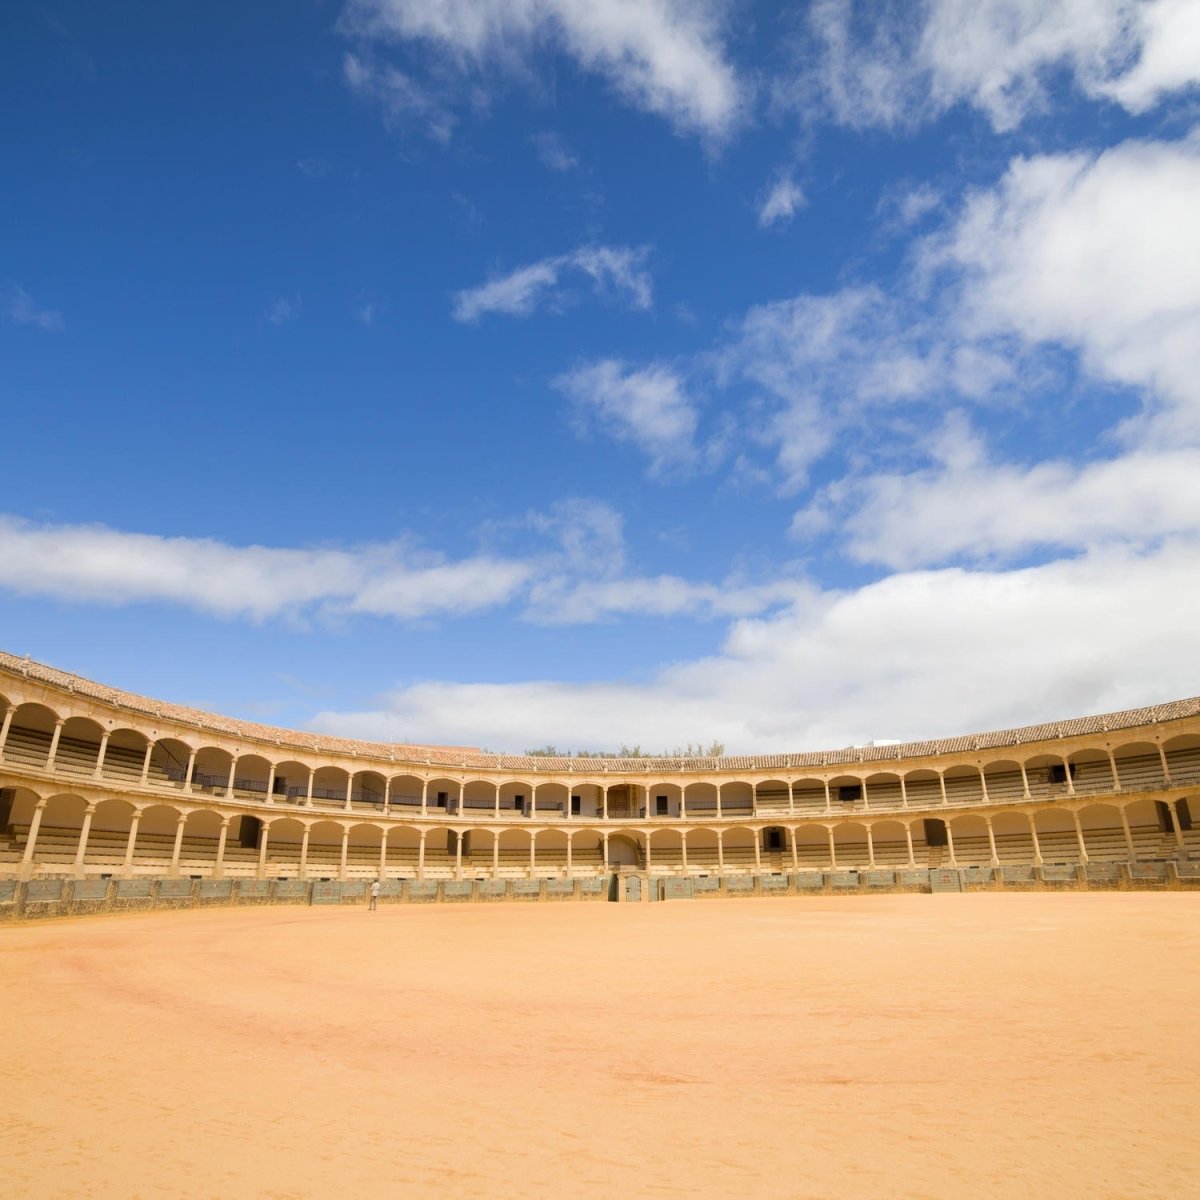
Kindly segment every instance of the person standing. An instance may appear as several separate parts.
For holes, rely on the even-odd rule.
[[[376,911],[378,897],[380,893],[380,881],[377,879],[371,883],[369,891],[369,911]]]

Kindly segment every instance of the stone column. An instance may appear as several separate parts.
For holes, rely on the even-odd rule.
[[[723,818],[722,803],[722,789],[721,785],[717,785],[717,805],[716,814],[718,819]]]
[[[313,803],[313,795],[315,779],[315,769],[309,766],[309,777],[307,783],[307,787],[305,805],[310,808]]]
[[[223,862],[227,839],[228,829],[232,818],[226,817],[221,821],[216,859],[214,869],[213,877],[218,879],[223,877]]]
[[[829,826],[827,829],[829,853],[831,862],[831,869],[836,869],[837,867],[835,844],[833,828]]]
[[[681,832],[681,862],[684,874],[688,874],[687,839],[687,830]]]
[[[609,862],[609,836],[607,832],[602,832],[602,849],[605,869],[607,869]]]
[[[196,750],[192,749],[190,753],[189,760],[184,781],[183,790],[189,794],[192,790],[192,785],[194,770],[197,754]]]
[[[1123,834],[1126,844],[1130,862],[1133,863],[1137,862],[1137,858],[1135,846],[1133,841],[1125,807],[1123,806],[1118,809],[1122,825]]]
[[[62,731],[65,721],[60,719],[56,723],[47,755],[46,765],[46,769],[52,771],[55,769],[55,758]]]
[[[499,858],[499,835],[498,831],[493,831],[493,849],[492,876],[493,880],[498,878]]]
[[[685,821],[687,817],[686,804],[686,785],[680,785],[680,819]]]
[[[1039,841],[1036,829],[1036,825],[1033,814],[1025,813],[1029,822],[1032,842],[1034,853],[1034,864],[1040,866],[1044,861],[1041,854]]]
[[[533,878],[536,867],[536,833],[530,832],[529,859],[529,877]]]
[[[274,762],[270,766],[266,791],[266,804],[274,804],[274,785],[276,774],[276,768]]]
[[[76,875],[82,874],[83,866],[90,829],[96,805],[90,803],[85,809],[74,865],[74,870]]]
[[[604,820],[608,820],[608,784],[600,785],[602,792],[602,817]]]
[[[421,811],[422,818],[428,815],[427,805],[428,791],[428,781],[427,779],[422,782]]]
[[[995,867],[1000,866],[992,821],[991,817],[986,817],[985,822],[987,830],[990,852],[990,866]]]
[[[383,803],[383,815],[387,817],[390,813],[390,795],[392,783],[391,777],[385,778],[385,787]],[[386,832],[384,841],[386,841]]]
[[[1019,762],[1022,779],[1023,789],[1023,796],[1027,799],[1031,798],[1031,794],[1028,779],[1027,773],[1024,761]]]
[[[178,876],[183,836],[186,824],[186,815],[182,814],[178,817],[172,856],[170,871],[172,877]]]
[[[904,774],[900,774],[900,786],[902,802],[902,808],[908,808],[908,800],[906,786],[906,782]]]
[[[1165,784],[1169,787],[1174,785],[1171,776],[1163,745],[1161,741],[1157,743]]]
[[[948,820],[945,824],[947,839],[947,844],[949,855],[949,866],[957,868],[958,864],[956,858],[951,824]]]
[[[141,810],[134,809],[123,866],[123,871],[125,875],[131,874],[137,833],[140,821]]]
[[[832,808],[831,793],[828,779],[823,780],[825,800],[825,809],[826,815],[832,815]]]
[[[939,771],[938,774],[941,799],[942,805],[947,805],[948,801],[947,793],[945,783],[944,771]]]
[[[302,837],[298,873],[300,879],[307,879],[307,858],[309,846],[310,834],[310,824],[304,823],[302,830]]]
[[[1113,782],[1113,790],[1117,792],[1121,791],[1121,785],[1114,755],[1110,747],[1106,747],[1106,753],[1109,759]]]
[[[260,836],[259,855],[257,871],[257,878],[261,879],[265,877],[265,873],[267,868],[267,856],[269,840],[269,833],[270,825],[266,822],[262,822],[260,828]]]
[[[494,782],[493,785],[495,793],[494,798],[494,808],[493,806],[494,818],[496,821],[500,821],[500,792],[501,790],[499,782]]]
[[[340,881],[345,881],[347,877],[349,832],[349,827],[343,827],[340,856],[339,877]]]
[[[911,824],[905,823],[905,829],[908,858],[908,865],[910,869],[916,869],[915,855],[912,834]]]
[[[96,765],[93,772],[93,778],[100,779],[102,776],[102,771],[108,743],[110,736],[110,732],[106,730],[102,734],[101,741],[99,747]]]
[[[987,787],[986,778],[986,773],[982,766],[979,767],[981,779],[982,801],[986,804],[990,802],[990,799]]]
[[[1071,764],[1068,757],[1064,755],[1063,758],[1065,777],[1068,791],[1068,795],[1075,795],[1075,790],[1073,780],[1073,774],[1071,768]]]
[[[716,831],[718,843],[717,847],[718,851],[718,866],[719,874],[723,875],[724,869],[723,844],[723,835],[724,831],[719,829]]]
[[[422,830],[420,836],[418,856],[417,875],[418,880],[423,880],[424,876],[424,868],[425,850],[427,831]]]
[[[353,775],[348,773],[347,791],[344,804],[344,811],[351,812],[352,800],[351,802],[353,783]]]
[[[567,859],[566,866],[567,876],[570,877],[573,869],[573,833],[567,834]],[[568,807],[569,805],[569,796],[568,798]]]
[[[864,810],[865,811],[869,811],[868,789],[867,780],[864,776],[860,781],[860,786]]]
[[[4,758],[4,748],[6,744],[15,711],[15,706],[11,705],[7,708],[3,720],[0,724],[0,758]]]
[[[389,830],[382,830],[379,869],[378,877],[381,881],[385,878],[387,857],[387,841]]]
[[[790,842],[793,870],[798,872],[799,866],[798,857],[797,832],[795,827],[789,827]]]
[[[140,778],[140,782],[143,786],[147,784],[148,780],[148,775],[154,743],[154,742],[148,739]]]
[[[226,792],[226,799],[232,799],[234,795],[237,755],[231,755],[231,762]]]
[[[1080,854],[1080,861],[1086,865],[1089,860],[1087,853],[1081,824],[1078,811],[1073,811],[1072,814],[1078,846]]]
[[[462,853],[464,834],[462,830],[457,830],[456,836],[455,880],[461,880],[462,874]]]
[[[788,811],[789,815],[794,817],[795,813],[794,788],[794,779],[788,781],[788,800],[789,804]]]
[[[1176,808],[1172,802],[1167,801],[1166,806],[1169,816],[1174,837],[1179,854],[1184,855],[1186,850]]]
[[[753,841],[755,861],[755,870],[756,874],[761,874],[761,846],[762,830],[757,829],[753,831],[754,837]]]
[[[538,788],[538,784],[533,784],[531,788],[530,799],[530,815],[531,819],[536,819],[537,813],[536,796]]]
[[[652,864],[652,854],[651,849],[652,835],[648,830],[645,837],[645,847],[646,869],[647,874],[649,876]]]
[[[47,802],[45,798],[37,802],[31,821],[21,865],[23,877],[27,878],[31,872],[33,858],[39,830]]]
[[[866,827],[868,854],[869,864],[871,868],[875,868],[877,864],[875,858],[872,829],[869,823]]]

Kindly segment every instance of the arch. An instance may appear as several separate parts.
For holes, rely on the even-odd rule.
[[[903,808],[900,775],[894,771],[880,771],[867,776],[864,781],[864,797],[866,807],[871,810],[897,810]]]
[[[431,814],[440,814],[444,815],[454,811],[457,801],[461,794],[461,784],[456,780],[443,776],[439,776],[429,779],[427,787],[427,811]]]
[[[133,783],[140,782],[147,750],[151,743],[149,738],[139,730],[123,726],[112,730],[109,734],[101,770],[102,777]]]
[[[983,799],[982,784],[980,770],[976,765],[957,764],[948,768],[944,773],[944,779],[947,801],[950,806],[967,805],[975,805],[981,803]]]
[[[869,866],[870,860],[867,838],[867,825],[861,821],[839,821],[832,826],[837,866],[841,868],[865,868]]]
[[[780,779],[759,780],[754,787],[754,799],[755,811],[761,816],[780,815],[791,815],[791,805],[790,787],[787,781]]]
[[[570,815],[569,797],[571,792],[566,784],[555,781],[538,782],[535,798],[537,817],[565,818]]]
[[[181,874],[198,874],[202,876],[212,876],[215,870],[222,820],[222,815],[212,809],[192,809],[186,814],[179,866]]]
[[[689,816],[700,816],[717,815],[719,808],[719,793],[716,785],[708,782],[692,782],[684,785],[685,803]]]
[[[989,802],[995,803],[1022,799],[1024,795],[1024,783],[1019,762],[1014,759],[1000,759],[985,764],[983,768]]]
[[[3,750],[6,761],[39,768],[46,767],[55,729],[59,718],[57,713],[45,705],[33,702],[27,702],[16,706]]]
[[[1115,803],[1096,802],[1082,806],[1078,811],[1085,847],[1089,860],[1115,862],[1128,862],[1129,854],[1120,818],[1120,807]]]
[[[751,816],[754,812],[754,787],[748,782],[736,780],[720,783],[722,813],[727,816]]]
[[[134,848],[134,862],[144,866],[154,866],[161,874],[169,870],[173,852],[175,836],[181,814],[177,807],[164,803],[153,803],[142,809],[140,813]]]
[[[811,814],[827,812],[825,784],[823,780],[809,777],[794,781],[791,787],[795,813],[800,814]]]
[[[994,836],[996,841],[998,857],[1002,865],[1009,864],[1033,864],[1035,853],[1028,818],[1025,812],[1003,811],[994,815],[992,819]]]
[[[987,822],[983,817],[976,814],[947,814],[947,820],[953,839],[955,861],[961,866],[986,866],[991,864],[992,858]]]
[[[607,865],[612,868],[629,867],[638,867],[644,864],[644,852],[641,844],[637,838],[627,833],[613,833],[608,836],[608,846]]]
[[[90,776],[94,774],[97,766],[103,730],[101,725],[90,717],[72,716],[64,721],[57,747],[54,761],[50,768],[57,772]]]
[[[1039,846],[1043,860],[1047,863],[1079,863],[1081,859],[1072,810],[1060,807],[1039,808],[1033,815]]]
[[[1068,767],[1062,754],[1041,753],[1024,760],[1025,773],[1029,784],[1030,795],[1035,798],[1050,799],[1067,795],[1069,791],[1066,781]]]
[[[299,805],[306,805],[310,770],[307,765],[296,760],[284,760],[275,764],[271,790],[272,802]]]
[[[1089,747],[1072,752],[1067,757],[1075,793],[1083,795],[1099,793],[1112,793],[1115,789],[1115,782],[1109,757],[1105,750]]]
[[[535,831],[536,860],[535,877],[552,878],[567,875],[567,851],[569,836],[565,828],[551,827]]]
[[[345,808],[348,786],[350,777],[348,771],[340,767],[327,764],[317,768],[314,774],[312,795],[314,806],[326,808]],[[241,774],[239,761],[239,775]]]
[[[503,829],[498,835],[498,845],[497,876],[501,878],[525,878],[528,874],[529,861],[532,836],[530,831],[525,829]]]
[[[1192,734],[1183,734],[1167,739],[1163,744],[1173,785],[1200,783],[1200,735]]]
[[[833,861],[830,855],[830,829],[829,825],[812,822],[806,822],[796,826],[795,833],[798,865],[802,869],[830,869]]]
[[[234,787],[234,796],[240,799],[266,802],[272,764],[262,755],[255,753],[239,755],[236,764]]]
[[[422,798],[423,780],[412,774],[391,775],[389,805],[391,811],[411,812],[420,810]]]
[[[864,807],[862,780],[860,776],[843,773],[835,776],[829,780],[829,787],[832,811],[837,814],[862,811]]]
[[[941,807],[943,803],[942,791],[939,772],[929,768],[920,768],[903,773],[904,788],[907,795],[909,808],[926,808]]]
[[[652,873],[661,874],[679,874],[684,872],[685,831],[677,827],[660,826],[647,829],[645,834],[646,842],[649,847],[649,868]]]
[[[234,755],[229,751],[218,747],[203,746],[198,749],[192,777],[192,791],[222,796],[227,794],[234,769]]]
[[[355,772],[351,779],[351,805],[353,809],[382,812],[386,787],[386,780],[380,772],[370,769]]]
[[[1166,785],[1158,745],[1151,742],[1130,742],[1115,747],[1113,753],[1117,768],[1122,790],[1132,791],[1161,789]]]
[[[905,823],[899,820],[883,820],[872,823],[871,828],[876,864],[881,867],[900,868],[909,865],[909,855]]]

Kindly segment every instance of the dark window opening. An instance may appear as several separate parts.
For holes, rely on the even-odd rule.
[[[664,816],[668,815],[669,809],[669,804],[668,797],[664,795],[660,795],[656,797],[656,815],[660,816]]]
[[[764,848],[769,851],[782,851],[784,847],[784,837],[782,829],[775,827],[764,829]]]
[[[448,793],[444,791],[438,791],[436,799],[436,806],[443,809],[447,807],[448,803]]]
[[[861,784],[855,784],[851,785],[842,785],[838,787],[838,797],[841,802],[846,803],[855,802],[862,799],[862,788]]]
[[[1049,767],[1049,782],[1052,784],[1063,784],[1067,782],[1068,776],[1068,770],[1067,766],[1060,764],[1054,764]],[[1069,775],[1071,780],[1074,780],[1076,776],[1076,764],[1069,764]]]
[[[926,844],[931,847],[944,847],[948,845],[947,831],[945,823],[941,820],[936,818],[928,818],[923,821]]]
[[[572,815],[581,815],[581,797],[577,795],[573,795],[571,798],[571,811]]]
[[[1181,831],[1185,832],[1190,831],[1193,827],[1192,817],[1190,811],[1188,799],[1184,798],[1176,802],[1176,811],[1179,824]]]

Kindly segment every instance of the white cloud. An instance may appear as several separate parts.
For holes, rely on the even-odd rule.
[[[409,75],[392,66],[378,64],[368,58],[347,52],[343,61],[343,77],[352,91],[380,107],[386,128],[395,130],[418,124],[433,140],[444,143],[451,138],[456,121],[448,107],[435,95]]]
[[[559,377],[554,383],[574,401],[583,428],[595,420],[606,433],[618,440],[633,443],[651,459],[651,474],[694,462],[698,454],[695,440],[698,423],[697,408],[685,392],[682,380],[669,368],[658,364],[631,371],[617,360],[601,360],[578,368]]]
[[[1016,332],[1029,342],[1052,341],[1079,351],[1086,366],[1099,377],[1152,390],[1177,409],[1173,431],[1200,435],[1200,220],[1200,135],[1177,143],[1128,141],[1099,155],[1074,154],[1015,160],[998,186],[973,194],[952,231],[930,255],[964,272],[967,316],[977,330]]]
[[[664,117],[680,129],[723,137],[737,119],[742,89],[723,51],[720,19],[727,5],[716,0],[474,0],[348,0],[340,25],[344,33],[362,41],[419,42],[437,49],[463,76],[492,65],[516,73],[528,70],[534,50],[548,46],[563,51],[585,69],[603,75],[629,104]]]
[[[758,208],[758,224],[762,228],[789,224],[795,213],[807,203],[803,190],[793,179],[790,174],[781,174],[776,177],[760,201]]]
[[[301,312],[302,306],[299,294],[291,297],[276,297],[269,306],[267,312],[267,319],[272,325],[279,327],[297,318]]]
[[[918,5],[881,7],[848,0],[817,0],[809,14],[819,58],[818,70],[804,79],[796,97],[806,103],[823,102],[837,120],[852,126],[909,124],[933,117],[962,102],[982,111],[997,130],[1009,130],[1048,105],[1047,84],[1057,72],[1067,72],[1083,95],[1114,100],[1133,112],[1144,112],[1165,96],[1200,83],[1200,16],[1193,0],[924,0]]]
[[[462,322],[474,321],[489,312],[514,316],[528,316],[543,304],[562,305],[570,298],[559,286],[564,277],[572,274],[585,276],[598,294],[621,294],[634,309],[646,309],[652,305],[652,280],[644,265],[649,255],[649,248],[586,246],[564,255],[548,257],[477,286],[456,293],[452,311],[455,319]]]
[[[1194,617],[1194,597],[1200,584],[1200,546],[1185,538],[1141,556],[1123,549],[1011,572],[946,570],[898,574],[849,592],[809,590],[777,616],[735,622],[719,655],[665,667],[645,683],[535,681],[506,684],[420,683],[394,690],[377,711],[317,713],[311,726],[366,737],[418,736],[421,740],[460,742],[466,730],[480,744],[517,751],[551,741],[563,746],[606,747],[635,742],[660,750],[698,736],[723,740],[731,753],[831,748],[878,738],[919,738],[971,732],[1130,707],[1188,695],[1195,690],[1194,662],[1200,653],[1200,627]]]
[[[578,157],[573,153],[563,137],[552,131],[541,131],[531,136],[530,140],[537,152],[540,160],[547,169],[559,173],[574,170],[579,164]]]
[[[61,331],[66,327],[60,311],[40,307],[26,290],[15,284],[11,284],[0,293],[0,314],[5,319],[15,324],[30,326],[44,331],[53,332]]]

